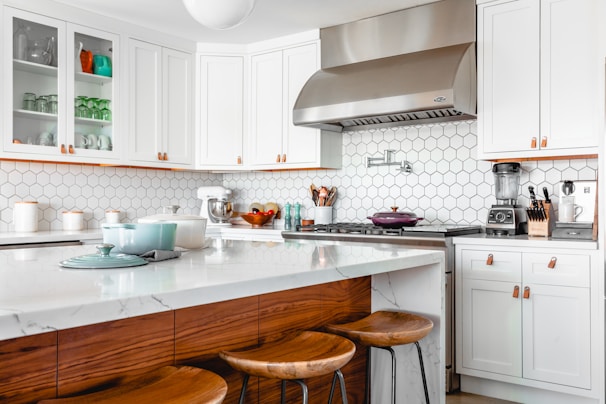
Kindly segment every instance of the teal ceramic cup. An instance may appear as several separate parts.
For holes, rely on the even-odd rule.
[[[100,75],[110,77],[112,76],[112,67],[111,58],[107,56],[103,55],[93,55],[93,74]]]

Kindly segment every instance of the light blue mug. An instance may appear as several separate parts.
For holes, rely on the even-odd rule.
[[[110,57],[103,55],[99,54],[93,56],[93,70],[94,74],[99,75],[110,77],[112,76],[112,65]]]

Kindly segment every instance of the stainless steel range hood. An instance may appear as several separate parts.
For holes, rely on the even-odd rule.
[[[293,124],[340,132],[375,127],[408,125],[471,119],[475,119],[476,109],[475,10],[475,0],[443,0],[437,2],[321,30],[322,68],[311,77],[300,92],[293,111]]]

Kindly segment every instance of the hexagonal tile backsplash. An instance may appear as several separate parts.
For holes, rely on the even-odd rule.
[[[12,209],[16,201],[36,200],[40,203],[39,230],[58,230],[62,228],[61,212],[67,210],[84,210],[86,228],[98,228],[103,220],[105,210],[110,208],[123,210],[122,222],[134,221],[138,217],[160,212],[162,206],[176,204],[182,206],[181,213],[198,214],[201,202],[195,198],[197,188],[204,185],[222,185],[233,190],[235,210],[246,210],[250,203],[274,201],[279,204],[301,202],[303,216],[313,218],[312,203],[309,194],[309,184],[337,186],[338,195],[333,212],[333,221],[365,221],[367,216],[395,205],[402,210],[410,210],[432,223],[484,224],[488,209],[494,202],[492,163],[476,160],[475,121],[343,133],[343,168],[339,170],[304,170],[273,172],[243,172],[222,174],[144,169],[104,167],[28,162],[0,161],[0,231],[12,231]],[[531,184],[540,188],[546,186],[556,201],[558,194],[557,183],[563,179],[580,180],[596,180],[598,159],[523,162],[521,204],[528,204],[527,186]],[[381,157],[386,149],[395,150],[394,161],[407,160],[412,164],[413,173],[400,173],[395,167],[366,167],[365,157]]]

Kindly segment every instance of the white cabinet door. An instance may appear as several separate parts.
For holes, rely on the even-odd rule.
[[[164,161],[171,165],[191,165],[193,161],[193,130],[192,107],[193,93],[192,78],[192,68],[193,64],[191,54],[163,47],[162,53],[163,63],[163,97],[162,101],[163,121],[163,135],[162,148]]]
[[[248,157],[248,164],[253,166],[262,165],[270,166],[279,164],[282,160],[283,148],[282,140],[283,134],[283,74],[282,51],[278,51],[260,55],[256,55],[251,58],[251,130],[249,144],[250,155]]]
[[[199,77],[200,92],[199,125],[199,139],[197,168],[240,168],[243,163],[243,138],[244,134],[243,119],[243,75],[244,61],[242,56],[200,56],[199,63],[200,68]]]
[[[546,145],[548,149],[562,149],[591,148],[597,146],[597,130],[600,116],[599,105],[597,86],[600,63],[598,56],[598,23],[599,9],[597,0],[542,0],[541,5],[541,86],[541,132],[543,137],[547,138]]]
[[[68,157],[60,145],[65,144],[66,132],[66,48],[66,23],[62,21],[4,6],[3,33],[3,109],[2,113],[4,122],[2,138],[3,151],[8,158],[47,158],[57,161],[68,161]],[[57,48],[56,56],[49,64],[41,58],[28,57],[28,49],[33,47],[33,41],[38,41],[41,50],[46,48],[46,38],[55,37]],[[24,98],[26,93],[31,94],[35,99],[50,95],[57,95],[60,103],[57,114],[53,114],[46,110],[36,110],[35,102],[25,105]],[[24,36],[22,51],[13,53],[13,33],[20,29],[23,31],[29,40],[29,44]],[[48,141],[50,133],[53,141]],[[40,141],[43,133],[44,141]]]
[[[162,149],[162,48],[158,45],[131,39],[130,44],[129,61],[130,69],[129,78],[130,86],[129,141],[129,158],[137,162],[161,161]]]
[[[599,123],[599,101],[600,64],[598,40],[599,0],[514,0],[482,4],[478,6],[478,152],[480,158],[493,159],[497,158],[538,157],[597,154]]]
[[[502,3],[478,6],[478,137],[479,151],[487,153],[500,152],[514,152],[522,150],[531,150],[531,139],[539,137],[539,16],[540,10],[539,3],[534,0],[521,0]]]
[[[283,54],[284,68],[284,82],[285,98],[283,114],[284,132],[283,148],[282,152],[285,157],[285,165],[306,164],[318,164],[320,153],[320,130],[293,125],[292,118],[294,105],[302,88],[307,81],[319,68],[318,48],[316,44],[307,45],[285,50]]]
[[[518,377],[522,377],[522,348],[521,344],[522,330],[521,295],[514,297],[515,288],[520,285],[515,283],[470,279],[465,279],[462,286],[462,319],[461,323],[463,339],[462,344],[462,351],[458,355],[464,368],[484,371]]]
[[[132,39],[130,39],[130,70],[129,159],[137,164],[171,168],[183,168],[193,164],[193,128],[191,111],[192,105],[192,62],[190,54],[162,47],[158,45]]]
[[[533,284],[525,284],[529,294],[523,301],[523,372],[524,378],[583,388],[590,388],[591,362],[591,328],[590,317],[591,309],[589,288],[568,287]]]

